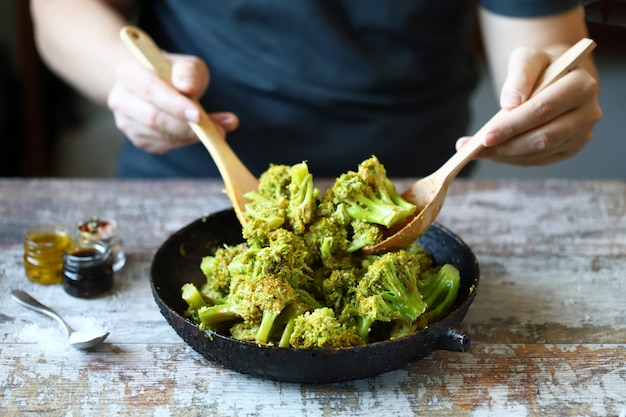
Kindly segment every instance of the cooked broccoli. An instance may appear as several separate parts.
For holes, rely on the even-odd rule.
[[[344,305],[338,318],[339,322],[345,326],[355,328],[362,340],[366,343],[370,341],[371,332],[375,321],[361,314],[359,306],[355,298],[350,298]]]
[[[348,230],[332,217],[321,217],[312,223],[304,237],[305,240],[312,250],[318,253],[318,257],[324,265],[332,265],[335,261],[335,257],[341,257],[346,251],[349,245],[348,236]]]
[[[362,315],[373,321],[384,321],[403,320],[411,323],[426,310],[426,303],[422,298],[417,286],[417,280],[420,272],[418,259],[405,251],[400,250],[395,252],[386,253],[376,257],[367,270],[357,287],[356,298]]]
[[[328,276],[322,281],[322,287],[325,305],[339,312],[343,310],[347,304],[350,304],[354,296],[359,281],[363,273],[361,270],[355,267],[345,267],[347,268],[336,269],[332,270]]]
[[[197,288],[193,283],[187,283],[182,286],[182,297],[188,304],[191,309],[198,309],[202,307],[207,305],[207,303],[200,292]]]
[[[257,231],[272,230],[277,229],[283,225],[285,221],[286,215],[285,211],[289,201],[285,198],[272,199],[256,191],[252,191],[245,194],[245,197],[251,201],[245,205],[246,208],[245,215],[248,219],[245,224],[244,231],[245,237],[258,235]]]
[[[249,262],[253,267],[247,272],[253,277],[259,274],[271,274],[291,284],[294,288],[298,288],[310,290],[314,283],[311,265],[317,254],[311,253],[310,249],[303,238],[285,229],[277,229],[269,234],[265,246],[259,249],[254,253],[254,257]]]
[[[427,304],[427,310],[426,315],[429,322],[435,321],[439,319],[448,312],[453,305],[457,297],[460,285],[460,274],[458,269],[450,264],[444,264],[438,269],[436,273],[427,274],[425,278],[418,280],[417,284],[418,288]]]
[[[442,318],[452,307],[457,297],[460,285],[460,277],[458,269],[450,264],[445,264],[438,268],[434,268],[421,276],[417,283],[418,288],[427,306],[426,311],[413,322],[399,321],[395,323],[391,330],[390,338],[395,338],[405,336],[415,332]]]
[[[305,162],[294,165],[290,168],[291,180],[288,187],[289,195],[289,201],[287,214],[292,231],[297,234],[302,235],[306,230],[307,225],[311,222],[314,217],[317,206],[317,201],[319,194],[319,190],[313,185],[313,175],[309,172],[307,164]]]
[[[271,275],[262,275],[253,280],[247,279],[239,279],[233,280],[233,286],[225,303],[202,307],[198,311],[198,315],[201,322],[206,328],[214,328],[218,324],[229,321],[242,320],[250,325],[258,324],[258,330],[255,337],[257,343],[267,343],[275,320],[287,305],[295,299],[295,293],[292,287],[286,282]]]
[[[285,227],[297,234],[304,234],[309,223],[313,220],[318,203],[319,191],[313,184],[313,175],[309,172],[307,163],[303,162],[292,166],[284,165],[271,165],[269,169],[260,176],[258,189],[246,193],[245,197],[251,201],[246,204],[246,210],[245,214],[248,219],[244,228],[244,237],[263,236],[266,230],[273,230],[281,227]]]
[[[375,224],[355,220],[351,222],[352,234],[350,245],[346,248],[348,252],[354,252],[364,247],[375,244],[383,240],[383,233],[382,226]]]
[[[273,165],[260,177],[258,189],[248,193],[247,219],[242,232],[245,242],[237,245],[220,247],[202,259],[200,267],[207,280],[200,288],[188,283],[182,289],[182,297],[188,304],[187,315],[204,328],[229,334],[236,339],[282,347],[309,348],[331,348],[352,346],[402,336],[422,328],[447,313],[456,299],[459,283],[458,271],[452,266],[435,267],[429,255],[416,242],[403,250],[382,255],[365,255],[359,249],[382,241],[385,228],[407,218],[416,209],[398,194],[377,158],[373,157],[359,164],[358,172],[349,172],[339,177],[321,199],[305,162],[291,166]]]
[[[281,329],[282,327],[282,330],[278,344],[279,347],[290,347],[291,345],[290,339],[295,327],[296,318],[308,311],[323,307],[311,294],[303,290],[296,290],[297,296],[295,300],[286,307],[276,321],[276,328]]]
[[[404,200],[395,188],[391,180],[387,178],[385,167],[373,156],[359,164],[357,172],[349,171],[339,176],[332,187],[327,191],[323,199],[330,200],[333,206],[344,205],[347,213],[351,218],[365,222],[378,224],[388,228],[397,223],[404,221],[416,210],[416,206]]]
[[[218,303],[224,300],[228,294],[231,282],[231,274],[229,270],[229,266],[235,258],[241,256],[248,248],[246,243],[233,246],[226,245],[216,249],[214,254],[203,258],[199,267],[207,280],[205,285],[201,289],[202,294],[213,304]]]
[[[246,209],[245,214],[247,220],[244,225],[243,234],[246,239],[257,237],[262,238],[267,232],[281,227],[286,222],[289,203],[289,194],[288,189],[291,178],[290,167],[286,165],[272,165],[259,177],[259,185],[257,190],[252,190],[244,195],[250,201],[245,205]]]
[[[342,325],[336,318],[333,310],[326,307],[318,308],[311,312],[307,312],[295,318],[294,328],[289,341],[291,346],[297,348],[336,348],[362,345],[364,342],[358,334],[355,328]]]

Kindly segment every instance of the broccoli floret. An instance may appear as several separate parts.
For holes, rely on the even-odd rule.
[[[289,201],[287,213],[291,228],[295,234],[303,235],[308,224],[313,220],[316,210],[319,191],[313,184],[313,176],[309,171],[306,163],[303,162],[292,166],[290,170],[291,180],[288,187],[289,195]]]
[[[276,322],[276,327],[282,330],[278,345],[280,347],[291,347],[290,339],[295,327],[296,318],[308,311],[323,307],[311,294],[303,290],[296,290],[297,296],[295,300],[285,308],[279,317]]]
[[[208,303],[203,296],[196,286],[192,283],[187,283],[182,286],[181,291],[181,296],[188,306],[184,313],[185,315],[195,321],[199,320],[197,310],[209,304]]]
[[[416,206],[403,199],[397,191],[391,180],[387,178],[385,168],[374,156],[359,164],[357,172],[349,171],[339,176],[332,187],[326,193],[323,199],[329,199],[334,206],[344,205],[346,213],[353,219],[381,225],[388,228],[407,219],[416,210]]]
[[[349,252],[354,252],[364,247],[376,244],[382,241],[384,237],[383,234],[382,226],[377,224],[364,222],[355,220],[351,222],[352,232],[352,238],[350,243],[346,250]]]
[[[319,254],[319,258],[324,265],[328,265],[333,263],[335,257],[341,257],[341,255],[346,253],[347,248],[349,244],[348,238],[348,230],[344,227],[332,217],[320,217],[310,227],[304,237],[311,250]]]
[[[206,328],[215,329],[216,325],[229,321],[242,320],[250,326],[258,325],[258,330],[255,337],[255,341],[263,344],[267,343],[275,320],[286,306],[295,299],[296,295],[292,287],[286,282],[271,275],[262,275],[253,280],[244,278],[233,280],[233,284],[227,300],[223,303],[212,306],[203,307],[198,310],[198,315],[201,322]]]
[[[219,303],[225,299],[229,291],[231,280],[231,274],[229,270],[229,266],[234,259],[242,254],[248,249],[246,244],[243,243],[238,245],[232,246],[227,245],[217,248],[212,256],[207,256],[202,259],[200,266],[202,272],[206,278],[206,282],[200,289],[203,295],[210,300],[211,304]]]
[[[346,305],[350,303],[354,297],[358,283],[362,275],[362,271],[356,268],[344,268],[332,270],[329,276],[323,280],[322,287],[325,305],[332,308],[335,311],[342,311]]]
[[[427,306],[420,293],[417,286],[417,281],[420,271],[417,259],[403,250],[386,253],[375,258],[360,281],[356,291],[356,298],[362,315],[374,321],[386,321],[401,320],[412,322],[425,311]]]
[[[290,338],[290,346],[298,348],[336,348],[363,345],[365,343],[358,334],[355,328],[343,326],[336,318],[333,310],[326,307],[322,307],[311,312],[307,312],[295,318],[294,328]]]
[[[436,273],[427,274],[423,279],[418,280],[417,285],[427,305],[427,310],[426,315],[429,322],[435,321],[447,314],[453,305],[457,297],[460,285],[460,274],[458,269],[450,264],[445,264],[440,267]]]
[[[269,234],[266,244],[267,245],[257,250],[250,262],[254,267],[247,272],[253,277],[259,274],[269,274],[274,275],[281,279],[286,281],[295,288],[307,289],[311,289],[313,282],[311,264],[316,255],[310,252],[310,249],[303,238],[285,229],[278,229]]]
[[[245,215],[247,220],[244,225],[243,230],[243,235],[245,239],[261,238],[268,232],[282,227],[286,221],[289,202],[289,192],[288,190],[291,179],[290,167],[286,165],[272,165],[259,177],[259,184],[257,190],[252,190],[244,195],[249,201],[245,206]]]
[[[244,195],[250,202],[245,205],[246,210],[245,215],[248,220],[246,223],[252,225],[256,228],[272,230],[279,228],[284,224],[286,215],[285,211],[289,201],[286,198],[280,197],[274,200],[256,191],[250,191]],[[244,232],[254,237],[253,227],[245,227]]]
[[[250,342],[256,342],[256,338],[259,330],[259,324],[242,321],[241,322],[237,322],[231,325],[229,330],[230,336],[238,340]]]
[[[274,164],[270,164],[269,168],[264,172],[263,172],[259,178],[258,192],[263,195],[273,200],[289,197],[289,186],[292,177],[291,170],[291,166],[287,165]]]
[[[421,315],[415,321],[410,323],[401,321],[395,322],[391,330],[390,338],[395,338],[405,336],[413,333],[426,327],[441,318],[450,311],[458,295],[460,284],[460,275],[458,269],[450,264],[445,264],[438,268],[434,267],[420,278],[417,283],[418,288],[424,299],[427,305],[426,312]]]
[[[304,234],[308,225],[314,218],[318,203],[319,191],[313,184],[313,175],[309,172],[307,163],[303,162],[292,166],[284,165],[273,165],[260,176],[258,189],[249,192],[244,195],[250,202],[246,204],[245,215],[248,221],[244,224],[244,235],[246,239],[255,237],[262,238],[265,232],[285,227],[297,234]]]
[[[207,303],[200,292],[197,288],[193,283],[187,283],[182,286],[182,297],[187,303],[190,308],[194,309],[198,309],[208,304]]]
[[[354,298],[350,298],[342,310],[340,315],[338,318],[339,322],[345,326],[355,328],[361,339],[365,342],[369,342],[371,334],[372,328],[375,322],[369,318],[361,315],[359,307]]]

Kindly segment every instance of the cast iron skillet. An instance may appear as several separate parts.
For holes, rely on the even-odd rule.
[[[181,299],[181,286],[187,282],[193,282],[199,286],[206,281],[199,268],[201,258],[209,254],[212,247],[223,244],[235,244],[242,241],[241,228],[233,210],[225,210],[196,220],[167,239],[155,254],[151,269],[151,285],[154,298],[165,318],[183,340],[210,361],[241,373],[281,381],[307,383],[327,383],[354,380],[373,376],[402,367],[409,362],[421,359],[437,349],[467,351],[471,345],[469,335],[455,329],[461,322],[474,299],[479,279],[479,268],[475,256],[463,241],[441,225],[435,224],[418,241],[433,257],[436,263],[451,263],[460,269],[461,277],[461,288],[454,310],[439,322],[415,334],[391,341],[379,342],[353,348],[309,350],[261,346],[251,343],[239,341],[211,331],[201,332],[196,325],[183,316],[187,304]]]

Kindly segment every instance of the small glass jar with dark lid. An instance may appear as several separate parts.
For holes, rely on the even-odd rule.
[[[122,245],[123,243],[118,231],[118,226],[116,221],[112,219],[102,219],[98,217],[94,217],[78,224],[77,240],[79,243],[93,241],[100,241],[109,246],[112,252],[112,261],[114,271],[118,271],[125,265],[126,259]]]
[[[99,241],[91,241],[87,242],[78,242],[66,251],[63,258],[63,288],[70,295],[81,298],[90,298],[98,296],[110,291],[113,287],[114,281],[113,260],[111,248],[103,242]]]

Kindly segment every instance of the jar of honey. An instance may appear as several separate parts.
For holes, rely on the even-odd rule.
[[[79,242],[67,249],[63,257],[63,268],[62,272],[63,278],[63,288],[69,294],[76,297],[85,298],[92,298],[103,294],[113,289],[114,279],[113,260],[111,248],[103,242],[99,241],[86,241]]]
[[[41,225],[32,228],[25,233],[23,245],[24,247],[24,264],[26,277],[34,282],[42,284],[60,284],[62,281],[63,257],[65,250],[72,245],[71,235],[68,229],[61,225]]]

